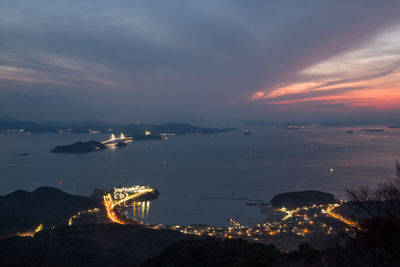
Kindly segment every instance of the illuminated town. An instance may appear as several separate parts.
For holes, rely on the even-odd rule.
[[[166,229],[177,231],[186,234],[201,236],[212,236],[222,238],[239,238],[254,242],[270,243],[274,243],[279,246],[279,243],[291,241],[295,244],[303,241],[307,241],[319,234],[327,235],[331,235],[339,231],[350,232],[360,227],[357,223],[336,213],[335,209],[341,206],[341,203],[322,205],[315,205],[302,207],[291,210],[284,208],[277,209],[265,204],[258,204],[257,206],[265,216],[265,220],[261,223],[257,223],[252,225],[243,225],[233,219],[228,219],[229,226],[219,227],[214,227],[206,225],[177,225],[149,224],[139,220],[130,218],[124,215],[124,211],[131,208],[135,211],[137,209],[141,213],[143,218],[144,213],[148,214],[150,203],[148,195],[158,193],[156,189],[149,186],[137,186],[128,187],[117,187],[105,192],[103,196],[103,207],[80,212],[72,216],[68,222],[69,226],[80,220],[87,222],[88,217],[95,218],[96,223],[138,224],[148,228],[159,230]]]

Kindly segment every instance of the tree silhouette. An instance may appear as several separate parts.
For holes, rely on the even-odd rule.
[[[396,161],[396,171],[397,177],[390,181],[380,183],[373,187],[361,187],[357,189],[346,190],[349,201],[348,205],[358,207],[360,213],[363,212],[365,216],[358,220],[361,229],[357,229],[352,233],[346,233],[340,242],[344,240],[345,246],[336,246],[334,250],[331,245],[330,255],[332,260],[338,262],[338,257],[347,262],[347,264],[363,266],[400,266],[400,252],[398,251],[400,236],[400,164]]]
[[[362,223],[368,222],[370,220],[374,220],[378,219],[383,220],[396,220],[400,221],[400,164],[396,161],[396,169],[397,177],[390,181],[382,182],[371,188],[366,186],[355,189],[350,189],[346,190],[347,195],[352,205],[356,205],[363,211],[369,215]]]

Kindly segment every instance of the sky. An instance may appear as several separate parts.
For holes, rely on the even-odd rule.
[[[129,122],[138,120],[151,122],[166,121],[258,121],[368,119],[400,118],[400,1],[392,0],[281,1],[191,0],[148,1],[70,0],[13,0],[0,3],[0,115],[39,121],[84,121],[88,120]]]

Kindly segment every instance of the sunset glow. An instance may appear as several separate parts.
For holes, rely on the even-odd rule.
[[[289,108],[292,106],[303,107],[318,105],[334,105],[349,108],[355,108],[359,107],[384,110],[387,109],[400,109],[400,52],[400,34],[399,30],[384,33],[376,36],[371,44],[320,63],[305,69],[294,76],[292,82],[271,89],[261,90],[252,94],[250,98],[253,101],[260,101],[270,108]]]

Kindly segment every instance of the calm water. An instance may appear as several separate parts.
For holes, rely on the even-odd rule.
[[[124,185],[147,184],[158,188],[162,195],[156,200],[151,202],[147,216],[143,220],[151,223],[182,224],[204,223],[211,225],[227,225],[227,218],[233,218],[244,224],[255,223],[263,218],[257,208],[245,205],[247,201],[233,200],[203,200],[204,197],[250,198],[269,201],[274,195],[280,192],[313,189],[321,190],[333,193],[339,198],[343,198],[345,189],[353,186],[370,185],[394,177],[394,161],[400,157],[400,129],[388,129],[383,133],[361,132],[355,127],[355,135],[345,134],[348,128],[314,128],[298,130],[285,130],[274,128],[250,128],[252,135],[243,135],[241,131],[223,134],[195,136],[175,136],[166,141],[143,141],[132,143],[125,148],[109,149],[98,153],[80,154],[54,154],[48,153],[54,146],[95,139],[99,140],[108,139],[105,135],[72,134],[66,133],[61,134],[49,133],[27,135],[21,134],[0,134],[0,194],[4,195],[18,189],[32,190],[43,185],[58,187],[67,192],[89,196],[95,188],[110,188],[120,184]],[[15,153],[30,152],[30,156],[16,156]],[[61,178],[62,185],[58,185]]]

